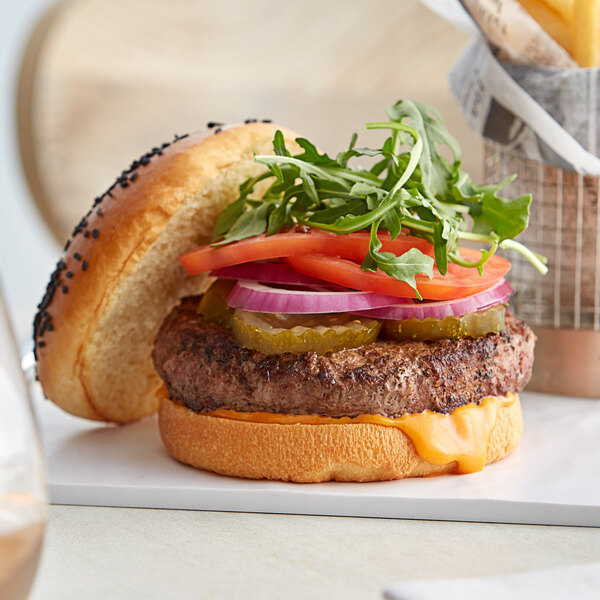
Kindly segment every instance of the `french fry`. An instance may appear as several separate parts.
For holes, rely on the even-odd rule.
[[[571,54],[573,54],[571,23],[567,21],[547,3],[542,0],[517,0],[521,5],[540,25],[544,30]]]
[[[572,55],[581,67],[600,67],[600,0],[575,0],[572,26],[573,48]]]
[[[555,12],[558,13],[565,22],[569,23],[572,21],[574,0],[543,0],[544,3]]]

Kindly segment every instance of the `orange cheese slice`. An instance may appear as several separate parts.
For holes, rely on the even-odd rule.
[[[288,424],[293,425],[331,425],[364,423],[398,428],[412,441],[418,454],[425,460],[433,464],[441,465],[456,461],[458,473],[470,473],[482,470],[486,462],[488,443],[499,410],[514,403],[518,397],[510,392],[506,397],[486,397],[478,404],[473,403],[459,407],[449,414],[444,414],[427,411],[420,413],[404,415],[398,418],[390,418],[378,415],[363,414],[355,417],[346,417],[336,418],[313,415],[295,415],[260,412],[241,412],[225,409],[201,413],[208,416],[258,423]]]

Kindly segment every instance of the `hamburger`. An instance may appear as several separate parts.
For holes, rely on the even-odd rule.
[[[497,248],[521,251],[542,271],[542,259],[512,239],[527,225],[530,196],[508,201],[496,196],[501,186],[477,186],[461,171],[458,147],[438,116],[420,104],[401,101],[389,109],[390,122],[370,124],[372,128],[389,128],[392,133],[380,149],[357,148],[355,135],[348,149],[332,159],[299,135],[266,121],[249,120],[233,127],[210,123],[205,131],[175,138],[133,162],[78,223],[51,278],[33,324],[38,377],[46,396],[66,411],[81,417],[124,424],[158,412],[159,430],[168,453],[181,462],[225,475],[309,482],[332,480],[368,481],[478,470],[512,452],[523,434],[518,394],[530,379],[535,335],[506,309],[508,261],[495,254]],[[350,159],[363,156],[376,161],[370,169],[348,166]],[[449,147],[454,159],[449,162],[438,153],[440,143]],[[460,247],[463,240],[486,244],[481,250]]]

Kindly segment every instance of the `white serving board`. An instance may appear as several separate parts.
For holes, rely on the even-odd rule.
[[[510,456],[479,473],[361,484],[332,482],[311,484],[242,480],[203,472],[178,463],[168,456],[161,443],[154,417],[125,427],[105,425],[71,417],[50,403],[37,398],[36,404],[47,461],[49,493],[52,503],[85,505],[377,517],[564,525],[600,526],[600,400],[567,398],[523,392],[522,397],[526,433],[520,447]]]

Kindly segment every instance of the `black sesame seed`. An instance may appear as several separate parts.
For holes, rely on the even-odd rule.
[[[87,238],[89,237],[90,233],[90,232],[87,228],[84,233],[84,237]]]
[[[251,118],[249,118],[244,121],[245,125],[246,124],[257,122],[257,119]]]
[[[129,182],[134,182],[137,178],[139,174],[136,172],[134,172],[131,176],[129,180],[131,181]]]
[[[81,261],[81,255],[79,253],[75,252],[74,255],[73,255],[75,259],[79,261],[80,259]]]
[[[68,287],[66,285],[62,285],[61,291],[62,289],[63,294],[67,294],[68,292]]]
[[[73,277],[73,273],[71,271],[67,271],[65,274],[66,277],[70,279]]]
[[[224,125],[224,123],[219,122],[209,121],[206,126],[207,128],[211,128],[218,127]]]
[[[88,264],[86,260],[83,260],[82,265],[82,271],[86,271],[88,267]]]
[[[92,237],[94,238],[98,238],[99,234],[100,233],[98,229],[93,229],[92,232]]]
[[[41,348],[45,346],[45,342],[41,341],[38,341],[37,345]]]
[[[272,123],[272,119],[262,119],[261,123]]]
[[[222,127],[219,127],[214,130],[214,134],[218,134],[218,133],[222,132]]]
[[[64,247],[63,251],[66,252],[70,246],[71,242],[72,241],[68,240],[67,241]]]
[[[103,212],[101,208],[98,208],[97,213],[95,213],[99,216],[103,216]]]

